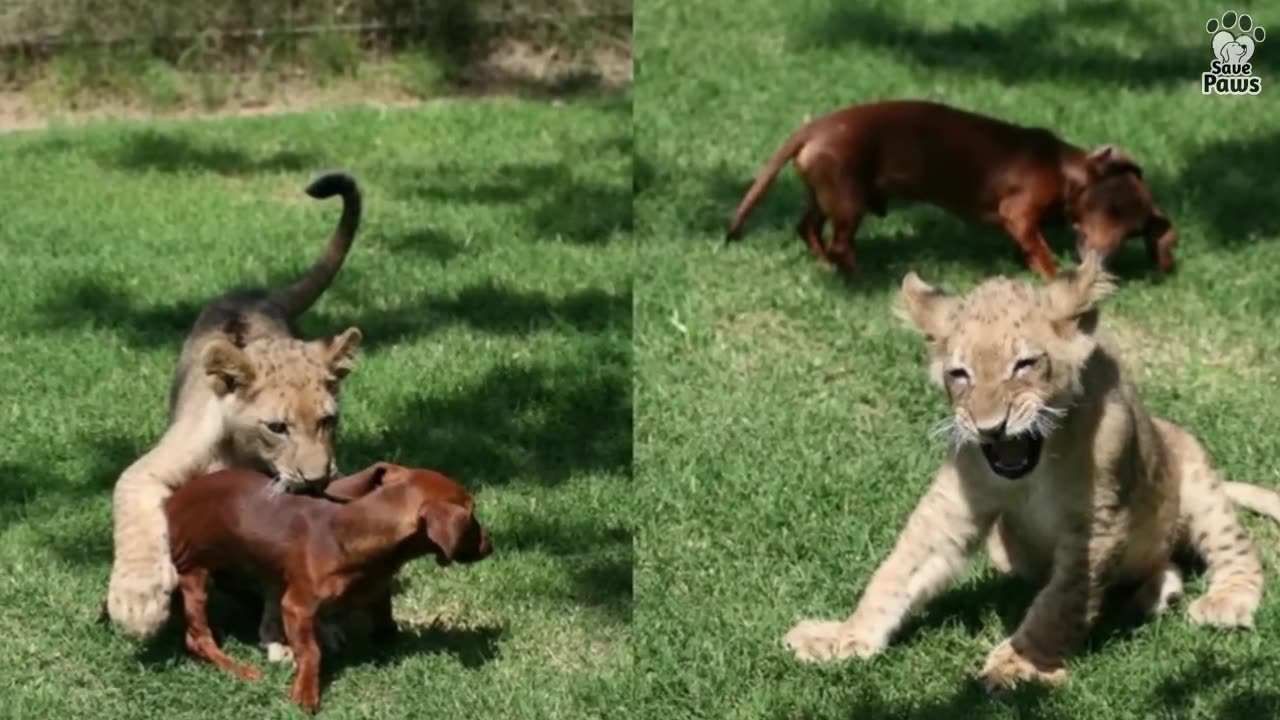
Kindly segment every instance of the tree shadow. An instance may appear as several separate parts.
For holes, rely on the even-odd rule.
[[[971,676],[959,680],[949,697],[921,702],[908,700],[904,703],[892,701],[878,692],[873,684],[864,686],[850,708],[850,717],[934,719],[944,717],[977,718],[1006,715],[1009,709],[1016,709],[1017,716],[1064,720],[1073,716],[1059,705],[1045,705],[1055,691],[1038,685],[1024,685],[994,696],[988,692]],[[990,571],[948,591],[929,603],[921,614],[907,623],[893,641],[894,646],[911,644],[920,633],[958,624],[967,634],[976,635],[986,628],[988,614],[994,610],[1001,623],[1002,635],[1006,637],[1014,632],[1025,616],[1039,588],[1016,578]],[[1073,654],[1073,659],[1097,652],[1111,644],[1129,639],[1147,620],[1126,604],[1133,588],[1121,587],[1108,593],[1098,622],[1091,631],[1085,645]],[[1184,699],[1197,691],[1175,681],[1170,687],[1186,691]],[[1257,707],[1258,698],[1248,698],[1245,707]],[[1237,717],[1254,717],[1258,715],[1241,715]]]
[[[144,452],[145,446],[133,438],[121,436],[94,438],[78,444],[77,454],[92,459],[88,470],[79,480],[63,476],[51,470],[48,462],[0,463],[0,529],[19,518],[25,521],[38,520],[58,513],[68,504],[110,493],[120,472]],[[97,550],[75,538],[61,538],[58,533],[49,532],[45,543],[61,554],[65,548],[74,558],[85,554],[98,555]],[[51,507],[34,516],[31,506],[47,499],[55,500]]]
[[[990,717],[1007,717],[1009,709],[1016,709],[1015,717],[1036,718],[1040,720],[1070,720],[1073,716],[1068,712],[1045,703],[1053,697],[1052,690],[1032,685],[1023,686],[994,697],[973,680],[961,680],[947,697],[920,702],[892,700],[885,695],[877,683],[865,683],[858,688],[858,696],[846,707],[845,714],[850,718],[864,718],[904,720],[936,720],[940,718],[962,718],[966,720],[977,720]],[[779,708],[771,715],[778,720],[796,717],[792,708]]]
[[[629,348],[599,343],[573,362],[559,365],[509,364],[490,369],[479,381],[452,391],[413,395],[385,415],[385,429],[367,434],[349,434],[340,442],[346,467],[364,467],[381,460],[434,468],[479,487],[521,482],[554,486],[579,473],[602,472],[631,474],[632,447],[631,384]]]
[[[318,166],[320,162],[316,155],[294,151],[279,151],[266,156],[256,157],[226,144],[196,141],[176,133],[147,129],[127,135],[118,149],[97,159],[100,165],[136,172],[156,171],[169,173],[188,172],[208,172],[226,176],[278,172],[297,172]]]
[[[439,229],[425,226],[385,239],[385,244],[395,252],[417,256],[444,265],[464,252],[465,245]]]
[[[305,337],[317,337],[355,324],[367,337],[364,347],[371,351],[457,324],[496,335],[515,335],[553,329],[598,334],[615,329],[624,333],[631,325],[631,292],[589,287],[557,297],[541,291],[524,291],[485,281],[446,296],[425,293],[389,307],[368,309],[354,315],[317,306],[303,315],[299,323]],[[209,298],[175,300],[151,306],[137,300],[123,285],[100,278],[73,278],[52,289],[37,309],[40,318],[33,330],[74,329],[110,332],[132,348],[179,347]],[[352,277],[348,283],[337,282],[329,292],[336,297],[360,297],[360,280]],[[294,276],[277,272],[278,277],[265,280],[266,287],[281,287]]]
[[[1211,58],[1207,42],[1178,46],[1165,41],[1142,47],[1141,54],[1126,53],[1109,44],[1088,41],[1099,23],[1111,28],[1122,26],[1136,39],[1149,36],[1149,11],[1139,7],[1096,1],[1065,6],[1045,6],[994,27],[977,20],[969,24],[935,28],[912,26],[890,10],[835,3],[829,12],[813,20],[792,43],[798,49],[829,48],[852,44],[888,51],[931,70],[965,73],[1010,84],[1051,81],[1108,86],[1155,86],[1196,83]]]
[[[415,656],[442,654],[451,655],[463,668],[476,669],[500,657],[500,642],[510,633],[504,624],[489,624],[472,627],[450,627],[437,622],[428,625],[408,626],[402,624],[395,638],[375,644],[367,635],[354,635],[347,639],[348,644],[338,651],[326,654],[322,661],[322,687],[334,681],[349,668],[362,665],[389,667]],[[270,665],[258,644],[258,620],[262,608],[260,596],[230,594],[211,586],[208,606],[209,624],[220,647],[225,649],[228,640],[253,648],[252,655],[238,658],[243,662],[261,669]],[[204,663],[185,651],[184,627],[181,591],[171,596],[170,621],[156,634],[140,644],[135,657],[146,666],[165,666],[180,658],[195,663]],[[244,656],[245,652],[227,651],[231,654]],[[99,624],[106,628],[108,624],[100,617]],[[212,665],[208,665],[208,672],[218,672]]]
[[[1195,149],[1185,160],[1182,177],[1192,182],[1174,180],[1165,184],[1170,188],[1174,204],[1200,216],[1215,231],[1208,235],[1227,249],[1239,248],[1259,237],[1273,237],[1280,233],[1280,217],[1264,198],[1265,193],[1259,185],[1280,163],[1280,132],[1273,131],[1266,134],[1241,139],[1217,141]]]
[[[179,344],[192,327],[204,304],[203,300],[184,299],[161,305],[146,305],[133,298],[125,288],[98,277],[87,277],[69,280],[51,290],[38,309],[42,327],[46,329],[74,328],[84,330],[108,330],[131,347],[146,348]]]
[[[1245,669],[1233,664],[1227,659],[1205,650],[1199,650],[1191,663],[1162,681],[1154,691],[1151,707],[1163,707],[1172,717],[1189,707],[1196,698],[1223,687],[1237,685],[1244,675]],[[1280,693],[1273,688],[1270,680],[1276,675],[1273,667],[1270,672],[1259,672],[1259,668],[1247,668],[1254,678],[1265,678],[1260,688],[1251,682],[1247,686],[1230,689],[1226,698],[1216,709],[1215,717],[1221,720],[1236,720],[1240,718],[1275,717],[1280,710]]]
[[[634,558],[633,533],[629,529],[578,520],[539,517],[526,519],[502,534],[503,547],[522,552],[539,552],[554,556],[569,568],[571,583],[570,587],[551,590],[553,594],[580,605],[600,608],[624,624],[629,624],[632,615]]]
[[[417,336],[422,336],[452,325],[464,325],[474,330],[497,335],[517,335],[557,328],[578,332],[597,334],[612,330],[625,331],[629,328],[631,315],[631,291],[616,292],[591,287],[555,297],[540,291],[524,291],[502,286],[490,281],[483,281],[448,296],[427,293],[390,307],[368,309],[344,320],[318,313],[312,315],[321,324],[336,327],[335,322],[347,322],[361,328],[371,350]]]
[[[633,226],[631,188],[624,183],[611,181],[603,182],[581,178],[574,173],[571,159],[552,163],[514,162],[489,168],[453,163],[443,163],[430,167],[412,167],[403,169],[396,184],[403,198],[453,204],[513,205],[523,206],[524,224],[539,238],[558,239],[580,244],[598,244],[610,241],[620,233],[630,233]],[[450,178],[448,186],[438,184],[441,178]]]

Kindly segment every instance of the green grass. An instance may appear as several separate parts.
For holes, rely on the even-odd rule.
[[[364,359],[347,382],[340,461],[350,471],[380,458],[444,470],[472,488],[498,550],[475,567],[440,569],[424,561],[406,567],[394,611],[408,635],[395,645],[337,658],[323,696],[322,717],[616,717],[631,669],[631,302],[630,99],[624,98],[559,106],[499,101],[438,104],[412,111],[357,110],[202,123],[115,124],[0,137],[0,265],[0,534],[0,717],[225,718],[301,716],[287,700],[288,670],[272,666],[262,682],[244,683],[186,657],[177,627],[144,648],[95,623],[110,569],[110,488],[121,470],[161,435],[167,391],[179,344],[204,300],[235,285],[293,278],[317,258],[340,212],[338,203],[313,201],[301,189],[326,168],[347,168],[361,181],[367,199],[363,226],[343,272],[302,324],[308,337],[357,325],[366,335]],[[222,606],[229,653],[267,667],[250,636],[254,620]]]
[[[967,680],[1026,608],[1032,593],[1015,581],[998,579],[981,562],[879,658],[831,667],[801,666],[780,646],[783,633],[801,617],[845,617],[943,456],[927,430],[948,411],[944,396],[925,382],[922,343],[890,317],[890,302],[908,269],[956,290],[996,273],[1032,278],[1000,230],[969,226],[931,207],[899,211],[864,224],[857,243],[863,275],[848,287],[811,260],[792,229],[804,205],[794,171],[787,169],[748,222],[744,242],[724,247],[721,233],[750,179],[782,140],[806,118],[852,102],[903,96],[932,98],[1028,124],[1052,127],[1081,145],[1117,142],[1143,164],[1156,197],[1181,228],[1180,272],[1164,280],[1151,274],[1137,240],[1115,260],[1124,283],[1102,318],[1127,341],[1129,365],[1153,411],[1194,428],[1225,475],[1280,486],[1280,362],[1279,220],[1269,200],[1280,149],[1275,122],[1280,46],[1259,45],[1253,63],[1265,86],[1261,97],[1203,97],[1198,84],[1211,56],[1204,22],[1223,8],[1172,3],[844,2],[837,0],[649,0],[637,6],[636,171],[637,198],[636,449],[638,505],[636,655],[646,717],[759,718],[1271,717],[1280,709],[1274,682],[1280,670],[1280,531],[1255,516],[1247,522],[1264,546],[1271,584],[1253,634],[1192,629],[1179,611],[1158,622],[1096,633],[1063,690],[989,699]],[[1256,2],[1247,8],[1260,25],[1280,25],[1280,2]],[[1071,264],[1065,234],[1056,233],[1060,264]]]

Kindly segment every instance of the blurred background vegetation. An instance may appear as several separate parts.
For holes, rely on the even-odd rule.
[[[461,93],[502,92],[561,94],[619,88],[631,82],[631,0],[0,0],[0,92],[20,93],[39,108],[72,110],[112,103],[151,111],[267,106],[299,93],[351,94],[388,100],[414,100]]]

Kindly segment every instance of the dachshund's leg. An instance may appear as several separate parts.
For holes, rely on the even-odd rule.
[[[319,604],[313,593],[293,586],[284,592],[281,602],[281,608],[285,633],[293,653],[296,665],[296,673],[289,698],[309,712],[314,712],[318,709],[320,697],[320,681],[321,649],[316,637],[316,616]]]
[[[182,593],[186,628],[186,645],[193,654],[210,662],[222,669],[233,673],[246,680],[259,680],[262,674],[251,666],[237,662],[219,648],[208,624],[207,615],[207,602],[208,570],[196,569],[180,575],[179,584]]]

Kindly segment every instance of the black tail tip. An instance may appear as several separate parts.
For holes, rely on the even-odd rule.
[[[339,171],[325,174],[315,180],[304,191],[313,198],[322,199],[340,195],[344,197],[352,195],[358,195],[358,186],[356,180],[348,173]]]

